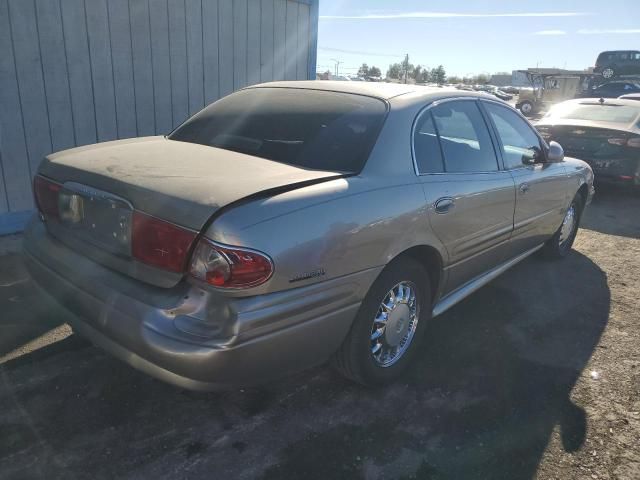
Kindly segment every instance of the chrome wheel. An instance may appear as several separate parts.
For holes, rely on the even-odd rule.
[[[389,367],[399,360],[409,347],[416,331],[419,318],[419,306],[416,295],[416,286],[411,282],[404,281],[395,285],[392,289],[388,291],[379,307],[373,322],[371,332],[371,353],[376,364],[381,367]]]
[[[521,106],[521,110],[523,114],[527,115],[531,113],[533,109],[533,108],[532,104],[528,102],[524,102]]]
[[[608,79],[613,77],[614,76],[614,72],[612,68],[607,68],[603,70],[602,75],[604,78]]]
[[[560,229],[559,242],[560,247],[564,247],[567,242],[571,237],[576,224],[576,212],[574,204],[572,204],[567,211],[564,218]]]

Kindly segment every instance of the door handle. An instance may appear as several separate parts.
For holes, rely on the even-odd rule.
[[[437,200],[434,205],[436,213],[443,214],[447,213],[453,208],[455,204],[455,200],[450,197],[444,197]]]
[[[530,186],[527,182],[520,184],[519,189],[521,194],[525,194],[529,191],[530,187]]]

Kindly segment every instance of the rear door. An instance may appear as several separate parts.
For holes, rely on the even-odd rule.
[[[505,258],[508,241],[512,230],[515,192],[513,179],[510,173],[501,169],[487,125],[475,99],[457,99],[437,102],[422,112],[416,120],[413,137],[416,166],[422,182],[428,208],[428,219],[432,229],[446,247],[449,257],[446,272],[445,294],[501,263]]]
[[[511,109],[495,102],[482,101],[482,105],[495,129],[500,145],[500,151],[505,167],[512,175],[516,188],[513,232],[508,255],[512,257],[538,246],[550,237],[559,227],[569,200],[567,193],[569,189],[567,174],[563,163],[533,163],[545,155],[543,142],[531,125]]]

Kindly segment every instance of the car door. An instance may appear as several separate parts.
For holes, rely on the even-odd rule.
[[[482,105],[496,131],[504,164],[512,176],[516,187],[513,233],[511,238],[508,255],[512,257],[536,247],[553,235],[561,223],[570,199],[567,194],[569,180],[563,163],[552,163],[544,161],[546,146],[532,126],[517,113],[508,107],[494,102],[482,101]]]
[[[432,229],[446,248],[449,257],[445,267],[446,276],[444,294],[448,293],[499,264],[504,260],[513,225],[513,216],[515,191],[514,182],[510,173],[500,168],[493,142],[485,120],[475,99],[457,99],[437,102],[421,112],[416,120],[413,135],[414,157],[426,199],[428,220]]]

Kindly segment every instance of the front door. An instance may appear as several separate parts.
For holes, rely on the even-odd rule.
[[[428,220],[433,230],[445,247],[449,256],[445,271],[447,280],[443,294],[447,294],[504,261],[513,225],[514,197],[514,182],[510,172],[499,169],[499,164],[487,126],[476,101],[469,99],[442,102],[424,111],[419,118],[414,133],[414,152],[428,207]]]
[[[569,203],[567,183],[568,179],[563,163],[544,163],[544,146],[536,131],[519,115],[510,109],[495,102],[481,102],[497,133],[505,168],[509,169],[515,184],[516,194],[513,231],[508,255],[512,257],[538,246],[554,234],[559,227]]]

